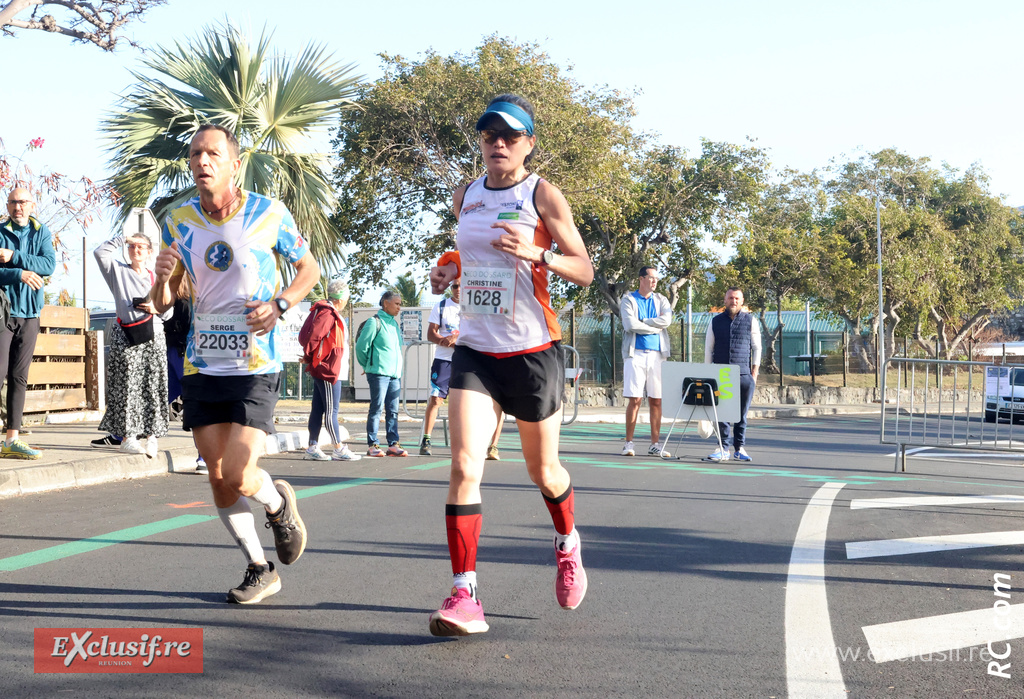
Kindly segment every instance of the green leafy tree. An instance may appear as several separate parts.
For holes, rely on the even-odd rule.
[[[158,217],[196,194],[188,166],[188,146],[196,130],[205,123],[216,123],[231,129],[239,140],[242,165],[238,177],[240,187],[280,199],[289,208],[318,261],[329,270],[342,267],[343,257],[338,235],[329,218],[337,204],[327,173],[326,155],[312,150],[311,136],[326,129],[342,113],[352,108],[358,78],[351,76],[352,66],[339,65],[321,45],[307,45],[296,58],[271,53],[271,36],[264,34],[254,43],[237,28],[230,26],[208,28],[190,41],[150,51],[142,62],[149,74],[132,73],[137,82],[101,124],[111,156],[111,184],[122,197],[121,218],[134,206],[144,206],[153,197],[171,194],[156,213]]]
[[[988,193],[986,176],[975,166],[962,175],[948,168],[941,172],[930,166],[928,158],[913,158],[890,148],[838,167],[836,177],[826,185],[832,206],[820,222],[826,252],[821,259],[816,295],[832,313],[845,321],[856,342],[867,332],[877,333],[879,322],[883,322],[887,357],[893,354],[898,326],[925,350],[951,359],[970,336],[985,327],[992,313],[1008,306],[1021,290],[1021,233],[1019,213]],[[883,319],[878,319],[876,194],[882,204],[881,217],[883,264]],[[853,347],[866,368],[874,368],[874,358],[862,341]]]
[[[617,313],[620,298],[635,284],[637,270],[645,263],[663,267],[664,291],[674,308],[686,283],[700,285],[702,276],[696,271],[714,266],[716,261],[707,250],[705,239],[709,237],[725,244],[742,230],[745,217],[757,198],[767,166],[763,151],[753,146],[743,147],[703,140],[701,155],[693,158],[677,147],[660,147],[649,150],[628,169],[629,184],[620,194],[613,212],[617,218],[604,219],[599,212],[584,210],[581,230],[595,263],[595,290],[608,307]]]
[[[721,277],[723,289],[733,285],[743,288],[746,304],[756,310],[760,319],[764,351],[761,369],[766,373],[778,373],[780,369],[775,359],[775,344],[784,329],[781,312],[790,295],[809,295],[816,279],[821,255],[821,238],[817,220],[824,212],[826,197],[817,175],[785,171],[781,181],[763,191],[747,222],[747,229],[738,241],[736,254]],[[777,314],[776,329],[769,333],[765,320],[769,308]]]
[[[582,209],[614,209],[616,190],[626,183],[624,164],[640,143],[627,124],[633,112],[631,98],[611,89],[589,90],[579,85],[534,44],[516,44],[509,40],[490,36],[471,54],[444,56],[428,51],[419,62],[397,56],[381,55],[384,76],[360,90],[360,110],[344,113],[335,143],[338,165],[334,173],[340,202],[334,222],[346,241],[355,248],[350,257],[357,283],[380,284],[391,261],[405,256],[425,264],[454,245],[456,222],[451,206],[453,191],[485,173],[474,124],[491,97],[511,91],[529,98],[537,109],[538,143],[531,168],[560,187],[577,215]]]
[[[406,272],[398,277],[395,283],[394,288],[400,293],[402,301],[402,305],[408,307],[417,307],[421,305],[422,295],[422,288],[417,285],[412,272]]]
[[[586,290],[555,281],[554,303],[577,297],[584,305],[604,306],[617,313],[620,296],[630,288],[641,263],[660,264],[666,268],[669,294],[674,303],[680,288],[693,278],[693,270],[709,261],[700,243],[708,232],[725,239],[735,231],[740,210],[758,189],[764,162],[760,150],[705,141],[700,157],[691,158],[678,148],[651,146],[652,136],[635,133],[630,124],[634,111],[632,96],[610,88],[585,89],[535,45],[491,36],[471,54],[446,57],[429,51],[420,62],[383,54],[384,76],[361,91],[360,111],[345,114],[335,143],[339,164],[335,173],[340,203],[335,223],[357,250],[351,260],[363,282],[380,283],[390,261],[403,255],[425,264],[453,245],[457,221],[450,209],[453,190],[484,174],[474,123],[492,96],[509,92],[526,96],[536,107],[538,142],[531,169],[558,186],[565,194],[596,269],[596,283]]]

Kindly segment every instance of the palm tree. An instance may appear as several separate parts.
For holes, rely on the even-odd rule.
[[[239,141],[242,164],[238,184],[243,188],[280,199],[289,208],[319,263],[337,271],[344,263],[339,237],[328,219],[337,206],[334,190],[325,176],[327,161],[325,154],[310,151],[310,135],[331,129],[342,111],[356,107],[354,99],[360,78],[351,75],[353,65],[339,65],[322,45],[309,44],[296,59],[270,53],[270,37],[264,32],[255,44],[237,28],[229,25],[208,28],[185,44],[155,48],[142,62],[152,75],[133,72],[136,82],[101,124],[111,156],[111,184],[121,197],[120,219],[125,219],[133,206],[145,206],[154,196],[169,195],[154,212],[161,221],[165,213],[197,194],[188,167],[188,146],[196,130],[206,122],[231,128]]]
[[[408,307],[417,307],[421,305],[422,290],[418,286],[411,272],[407,272],[399,276],[396,281],[394,288],[398,291],[402,298],[402,305]]]

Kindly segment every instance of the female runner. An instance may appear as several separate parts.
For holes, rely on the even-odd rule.
[[[437,636],[462,636],[489,630],[477,593],[476,556],[482,516],[480,487],[489,440],[496,427],[496,406],[516,419],[529,476],[540,490],[555,527],[556,599],[563,608],[576,609],[587,591],[587,578],[581,563],[579,536],[574,526],[574,502],[570,476],[557,459],[564,372],[560,327],[551,307],[547,283],[549,271],[574,284],[590,285],[594,270],[563,194],[557,188],[527,169],[536,142],[532,105],[520,96],[505,94],[494,98],[476,124],[487,175],[455,191],[453,205],[459,223],[457,237],[460,261],[433,268],[430,279],[436,294],[461,275],[461,327],[452,362],[449,415],[452,439],[452,465],[445,511],[448,544],[454,577],[452,593],[430,617],[430,632]]]

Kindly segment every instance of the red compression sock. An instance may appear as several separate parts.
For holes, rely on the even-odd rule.
[[[466,505],[456,505],[446,504],[445,511],[448,544],[453,574],[458,574],[476,570],[476,559],[478,543],[482,524],[482,505],[479,503]]]
[[[572,485],[570,484],[566,491],[561,495],[555,498],[550,498],[545,495],[543,497],[552,519],[556,532],[563,535],[567,535],[572,532],[574,525],[574,498]]]

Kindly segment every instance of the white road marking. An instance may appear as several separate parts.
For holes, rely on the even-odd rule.
[[[995,642],[1001,642],[1024,637],[1024,603],[1000,608],[999,614],[991,607],[972,611],[955,613],[881,624],[863,628],[873,659],[878,663],[920,656]]]
[[[857,499],[851,501],[849,509],[888,508],[896,508],[926,506],[954,506],[980,504],[1024,504],[1024,495],[979,495],[977,496],[906,496],[891,498]]]
[[[846,543],[847,559],[892,556],[975,548],[1019,545],[1024,544],[1024,531],[1004,531],[953,535],[916,537],[899,539],[876,540]]]
[[[793,545],[787,579],[785,607],[785,632],[788,696],[792,699],[828,699],[834,697],[848,698],[832,632],[825,587],[824,551],[831,508],[835,498],[844,483],[826,483],[818,489],[806,507]]]

